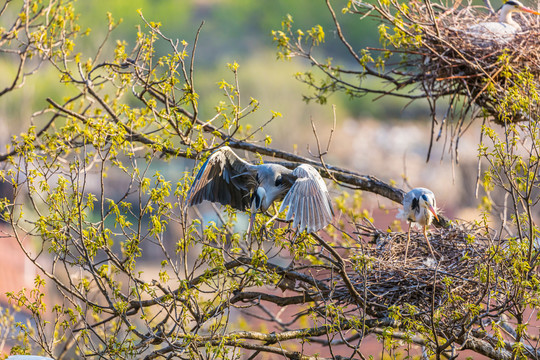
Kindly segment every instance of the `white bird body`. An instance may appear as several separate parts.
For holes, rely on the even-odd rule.
[[[498,43],[506,43],[510,42],[517,33],[522,30],[513,26],[509,24],[498,22],[486,22],[484,23],[477,24],[468,28],[467,33],[474,36],[475,40],[495,41]]]
[[[401,209],[397,216],[400,219],[408,221],[409,225],[405,255],[405,262],[407,258],[408,248],[410,240],[410,229],[411,223],[416,223],[422,226],[425,239],[426,239],[431,254],[435,257],[432,247],[427,236],[426,228],[433,222],[433,217],[438,220],[435,197],[431,190],[424,188],[415,188],[407,193],[404,197],[403,202],[403,209]]]
[[[251,209],[251,220],[249,228],[250,230],[257,210],[266,211],[276,201],[283,200],[280,212],[288,207],[286,219],[290,220],[294,218],[293,227],[300,231],[305,230],[309,233],[322,229],[332,221],[333,211],[329,194],[324,181],[316,169],[309,165],[303,163],[293,170],[278,164],[269,164],[253,165],[238,157],[229,147],[225,146],[213,152],[200,169],[188,193],[187,200],[188,205],[196,205],[205,200],[216,202],[241,210]]]
[[[498,22],[484,22],[470,26],[467,30],[467,34],[474,37],[477,44],[482,45],[478,42],[483,40],[483,44],[492,46],[493,42],[503,44],[510,42],[518,32],[522,32],[521,26],[511,17],[514,12],[526,12],[540,15],[540,13],[526,7],[520,2],[516,0],[509,0],[502,6]]]

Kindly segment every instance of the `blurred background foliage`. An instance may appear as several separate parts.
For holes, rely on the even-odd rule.
[[[312,117],[315,122],[331,122],[333,117],[331,107],[305,103],[301,96],[311,91],[293,77],[296,72],[309,70],[310,65],[304,61],[279,61],[276,57],[276,46],[272,41],[271,30],[280,30],[282,19],[290,13],[296,27],[305,29],[320,24],[327,31],[325,45],[316,51],[323,51],[322,57],[330,57],[346,64],[351,58],[333,31],[334,25],[324,1],[300,0],[291,1],[279,0],[268,2],[240,0],[185,0],[179,1],[149,0],[78,1],[74,3],[82,30],[90,29],[89,36],[79,37],[76,49],[85,59],[101,45],[106,35],[108,12],[117,21],[121,22],[112,34],[113,41],[107,41],[101,60],[110,60],[116,41],[125,41],[128,52],[134,45],[138,27],[144,28],[144,23],[138,13],[139,8],[147,20],[161,23],[163,33],[171,38],[185,40],[192,46],[198,27],[203,23],[195,58],[197,91],[202,99],[201,112],[203,117],[212,113],[214,106],[224,97],[216,82],[223,78],[231,80],[226,64],[236,61],[240,64],[240,85],[245,104],[253,97],[260,102],[260,110],[250,119],[254,126],[261,125],[269,119],[271,110],[280,112],[284,119],[271,125],[268,129],[270,135],[277,135],[283,122],[305,126]],[[29,126],[20,119],[28,119],[31,112],[44,107],[46,97],[59,98],[69,90],[60,86],[45,86],[58,81],[58,72],[41,70],[39,77],[29,77],[29,84],[8,99],[0,99],[0,116],[4,119],[3,126],[8,128],[12,135]],[[427,110],[419,103],[402,110],[406,102],[384,97],[375,102],[373,97],[368,96],[352,101],[344,94],[338,94],[329,99],[329,104],[336,104],[340,118],[374,117],[383,120],[399,118],[410,119],[426,116]],[[379,38],[376,23],[371,19],[360,20],[358,16],[337,14],[353,46],[358,49],[368,46],[377,47]],[[14,72],[13,65],[7,60],[0,62],[1,73]],[[292,138],[280,133],[280,144],[290,144]],[[347,2],[343,1],[333,4],[339,10]],[[164,47],[155,49],[164,53],[168,50]]]
[[[374,175],[384,180],[396,181],[396,186],[406,189],[410,186],[427,186],[439,195],[440,203],[452,215],[451,207],[475,207],[474,185],[477,163],[476,150],[479,132],[469,132],[472,141],[460,141],[461,154],[459,167],[448,166],[452,159],[443,147],[452,142],[444,137],[452,131],[446,131],[434,148],[430,165],[425,162],[430,139],[429,108],[423,100],[409,104],[407,99],[369,95],[352,99],[342,91],[332,95],[324,105],[303,102],[303,95],[314,92],[295,78],[295,74],[313,69],[305,59],[278,60],[276,43],[272,40],[272,30],[281,30],[281,22],[290,14],[296,27],[305,30],[321,24],[325,32],[325,43],[314,49],[320,59],[329,58],[350,68],[359,68],[337,37],[331,16],[324,0],[266,1],[226,0],[188,0],[176,1],[154,0],[76,0],[74,4],[82,32],[88,29],[89,33],[76,39],[75,52],[80,52],[83,63],[105,44],[99,61],[112,61],[117,42],[123,42],[129,55],[135,44],[138,31],[147,32],[145,23],[139,14],[139,9],[147,21],[160,23],[163,34],[169,38],[187,41],[191,52],[197,30],[203,21],[195,56],[195,90],[199,97],[200,119],[207,120],[215,114],[215,107],[227,99],[219,85],[221,78],[232,83],[234,78],[227,65],[236,61],[239,65],[239,83],[244,107],[254,98],[260,103],[259,110],[249,116],[248,123],[255,127],[265,124],[272,116],[272,110],[283,114],[257,134],[256,140],[262,143],[268,134],[272,139],[271,147],[308,156],[308,149],[316,153],[316,145],[310,122],[315,122],[322,143],[326,142],[333,123],[335,104],[337,127],[326,161],[361,173]],[[7,145],[11,136],[16,135],[28,128],[32,113],[47,107],[47,97],[62,103],[62,97],[72,95],[73,87],[61,85],[58,71],[45,62],[36,75],[27,78],[25,86],[0,99],[0,145]],[[379,48],[379,19],[341,13],[347,0],[337,0],[332,3],[345,35],[355,50],[371,47]],[[183,171],[192,172],[194,162],[176,158],[173,166],[165,162],[152,164],[172,178],[178,178]],[[0,72],[13,74],[15,66],[6,55],[0,61]],[[112,16],[119,24],[107,40],[108,16]],[[157,55],[165,55],[171,49],[163,42],[158,42]],[[367,82],[376,80],[364,79],[366,86],[387,89],[387,84]],[[8,26],[10,20],[2,17],[0,26]],[[9,78],[0,78],[0,87],[6,86]],[[379,199],[374,206],[379,207]]]

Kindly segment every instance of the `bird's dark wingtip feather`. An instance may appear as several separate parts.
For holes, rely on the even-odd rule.
[[[240,178],[241,177],[250,175],[243,166],[245,162],[236,156],[236,155],[230,148],[225,146],[213,152],[203,164],[199,170],[188,192],[186,200],[188,206],[196,205],[201,203],[205,200],[219,203],[223,205],[229,205],[234,208],[240,210],[246,210],[249,206],[248,196],[246,196],[249,191]]]

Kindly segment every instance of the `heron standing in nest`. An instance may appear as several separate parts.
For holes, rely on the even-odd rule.
[[[292,170],[278,164],[269,164],[253,165],[240,158],[228,147],[225,146],[213,152],[200,169],[187,195],[187,202],[189,206],[198,204],[205,200],[216,202],[241,210],[250,209],[251,216],[247,233],[251,231],[257,211],[265,212],[275,201],[283,200],[280,211],[288,207],[286,220],[290,222],[294,217],[293,225],[299,232],[305,230],[309,233],[315,232],[323,228],[332,221],[333,211],[330,197],[324,181],[316,169],[310,165],[302,164]]]
[[[484,22],[470,26],[467,30],[467,33],[479,39],[490,40],[500,43],[506,43],[512,40],[515,34],[522,31],[521,26],[512,18],[512,14],[516,12],[525,12],[540,15],[540,13],[524,6],[522,3],[516,0],[510,0],[503,4],[500,10],[499,21],[497,22]]]
[[[429,241],[426,228],[432,223],[433,218],[439,220],[436,210],[436,203],[434,194],[431,190],[424,188],[416,188],[405,194],[403,202],[403,209],[401,209],[397,216],[399,218],[408,221],[409,228],[407,234],[407,240],[405,254],[405,261],[407,260],[408,248],[410,240],[410,233],[411,223],[413,222],[417,223],[423,227],[423,233],[432,256],[435,258],[434,252]]]

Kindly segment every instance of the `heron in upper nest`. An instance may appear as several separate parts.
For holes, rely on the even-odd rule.
[[[409,225],[405,254],[405,261],[407,260],[408,248],[410,240],[410,231],[411,223],[413,222],[417,223],[423,227],[423,233],[431,253],[435,259],[435,256],[427,235],[427,228],[432,222],[434,218],[439,220],[436,210],[436,203],[434,194],[431,190],[424,188],[416,188],[405,194],[403,202],[403,209],[401,209],[397,216],[399,218],[408,221]]]
[[[198,204],[205,200],[216,202],[241,210],[250,209],[251,214],[248,234],[252,230],[255,215],[258,210],[265,212],[275,201],[283,200],[280,211],[288,207],[286,221],[294,219],[292,226],[300,231],[305,230],[309,233],[322,229],[332,221],[333,211],[329,194],[324,181],[316,169],[310,165],[302,164],[292,170],[278,164],[269,164],[253,165],[238,157],[229,147],[225,146],[213,152],[200,169],[188,193],[187,202],[190,205]]]
[[[491,45],[493,41],[500,43],[506,43],[512,40],[515,34],[522,32],[521,26],[512,18],[512,14],[516,12],[525,12],[540,15],[540,13],[526,7],[520,2],[516,0],[510,0],[503,4],[500,10],[499,21],[497,22],[483,22],[469,27],[466,32],[470,35],[479,40],[485,40],[487,41],[486,45]]]

